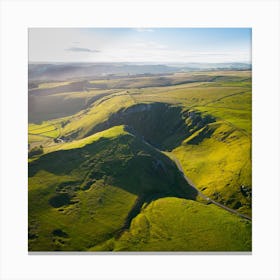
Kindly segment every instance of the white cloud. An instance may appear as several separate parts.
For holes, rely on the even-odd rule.
[[[76,47],[72,47],[64,50],[67,50],[65,51],[80,52],[87,52],[96,53],[101,51],[87,48]]]
[[[126,36],[110,36],[97,32],[91,31],[89,34],[78,29],[58,29],[60,28],[46,29],[35,28],[30,30],[29,37],[29,61],[62,62],[152,62],[156,62],[160,63],[165,62],[217,62],[251,61],[251,54],[250,49],[226,51],[196,51],[193,49],[187,49],[188,46],[174,46],[171,48],[156,37],[152,40],[146,40],[134,34]],[[153,32],[148,28],[140,28],[141,32]]]

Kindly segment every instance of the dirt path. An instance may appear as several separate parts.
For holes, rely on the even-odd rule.
[[[241,217],[251,221],[252,219],[252,218],[244,214],[240,213],[235,210],[228,207],[217,202],[203,194],[185,174],[183,169],[178,159],[173,155],[172,154],[172,158],[170,158],[176,165],[178,169],[179,169],[182,175],[189,185],[195,189],[201,197],[207,201],[208,202],[214,204],[219,207],[229,212],[237,215]],[[160,150],[153,146],[149,143],[142,139],[143,142],[152,148],[156,150],[161,153],[163,153],[164,152]]]
[[[251,217],[248,216],[244,214],[242,214],[233,209],[230,208],[217,202],[203,194],[198,188],[196,188],[192,181],[186,176],[180,163],[178,159],[174,156],[174,158],[173,160],[176,165],[180,171],[181,171],[182,175],[188,183],[190,185],[197,190],[198,194],[204,199],[209,202],[214,204],[221,208],[222,208],[230,212],[248,220],[252,220]]]

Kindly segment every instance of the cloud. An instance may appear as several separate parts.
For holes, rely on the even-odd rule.
[[[154,29],[146,28],[136,28],[135,30],[138,32],[154,32],[155,30]]]
[[[95,50],[86,48],[76,47],[72,47],[64,50],[67,50],[65,51],[78,52],[88,52],[95,53],[100,52],[99,50]]]

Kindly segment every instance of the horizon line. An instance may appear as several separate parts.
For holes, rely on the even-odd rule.
[[[138,64],[141,63],[141,64],[145,63],[162,64],[174,64],[172,63],[181,64],[228,64],[233,63],[252,64],[252,62],[246,61],[239,61],[219,62],[199,62],[193,61],[189,62],[175,61],[167,61],[163,62],[155,61],[142,61],[144,62],[137,61],[94,61],[96,62],[90,61],[28,61],[28,64],[39,63],[43,64],[44,63],[90,63],[92,64],[97,63],[95,64],[106,63],[114,64],[121,63],[134,63]]]

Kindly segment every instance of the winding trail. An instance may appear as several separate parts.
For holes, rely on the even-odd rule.
[[[224,209],[231,213],[235,214],[239,216],[248,220],[252,220],[251,217],[248,216],[244,214],[240,213],[235,210],[228,207],[218,202],[217,202],[203,194],[198,188],[196,188],[192,181],[186,176],[180,163],[177,158],[176,159],[174,155],[173,163],[174,162],[182,174],[182,175],[184,178],[188,183],[191,186],[195,189],[196,189],[199,195],[204,199],[210,203],[212,203],[218,206],[219,207]]]
[[[181,173],[184,178],[190,186],[194,188],[198,193],[198,195],[204,199],[209,203],[211,203],[229,212],[237,215],[240,217],[251,221],[252,219],[252,218],[244,214],[240,213],[235,210],[228,207],[220,203],[215,201],[202,193],[194,184],[185,174],[181,164],[177,158],[172,154],[172,158],[170,157],[169,157],[175,164]],[[157,148],[153,146],[149,143],[143,139],[142,140],[143,142],[152,148],[161,153],[163,153],[162,151]]]

